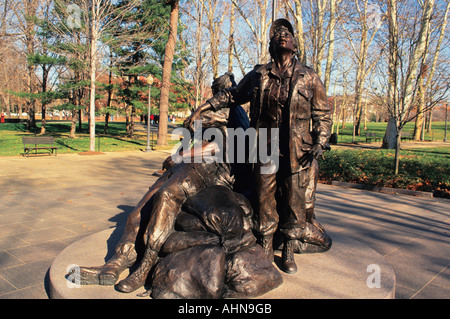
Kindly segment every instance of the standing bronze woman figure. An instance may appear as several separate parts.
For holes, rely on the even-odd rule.
[[[285,19],[278,19],[271,25],[269,50],[273,61],[266,64],[257,66],[243,78],[237,86],[220,91],[196,110],[185,122],[185,126],[192,127],[194,121],[199,119],[202,112],[209,110],[217,111],[223,108],[250,102],[250,126],[256,129],[257,133],[264,129],[270,132],[272,128],[277,128],[279,133],[279,166],[274,172],[267,168],[271,163],[256,162],[253,169],[254,174],[253,187],[255,224],[254,229],[258,236],[260,242],[269,258],[273,259],[273,237],[277,228],[283,234],[284,240],[282,255],[281,269],[288,273],[294,273],[298,270],[294,260],[294,251],[297,240],[309,235],[307,224],[315,224],[313,211],[314,203],[315,183],[314,179],[317,172],[317,158],[321,156],[327,144],[330,134],[332,110],[328,103],[324,87],[317,73],[300,63],[295,56],[296,47],[292,25]],[[268,133],[267,144],[273,143],[273,138]]]

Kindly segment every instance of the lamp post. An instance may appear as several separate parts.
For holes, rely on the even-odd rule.
[[[151,108],[151,87],[153,83],[154,80],[152,76],[150,74],[146,79],[147,84],[149,84],[148,103],[147,125],[147,143],[146,147],[145,152],[151,152],[150,141],[150,130],[151,124],[150,120]]]

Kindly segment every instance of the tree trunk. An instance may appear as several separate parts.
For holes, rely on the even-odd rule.
[[[306,65],[307,64],[306,55],[306,49],[304,37],[303,26],[302,15],[302,11],[301,0],[296,0],[294,1],[295,5],[295,11],[292,7],[289,1],[285,2],[294,17],[295,21],[295,26],[297,31],[296,33],[296,37],[298,48],[298,53],[297,51],[298,58],[301,63]]]
[[[362,114],[362,102],[361,104],[362,90],[363,89],[360,84],[359,86],[357,83],[355,90],[355,110],[354,123],[355,121],[354,128],[354,132],[356,136],[360,136],[360,130]]]
[[[224,15],[223,14],[218,22],[217,17],[216,11],[217,1],[208,1],[208,5],[209,5],[207,14],[208,16],[208,28],[210,35],[210,45],[211,59],[213,78],[217,78],[219,75],[219,46],[220,26],[223,20]]]
[[[37,6],[37,1],[33,0],[25,1],[25,16],[26,24],[24,32],[25,37],[26,53],[28,55],[34,54],[35,34],[35,28],[34,17],[36,16]],[[30,97],[27,102],[27,124],[26,128],[29,133],[36,126],[35,117],[35,100]],[[30,63],[27,67],[27,79],[28,93],[33,94],[35,89],[33,75],[34,77],[35,66]]]
[[[259,1],[258,3],[254,3],[253,10],[260,10],[251,14],[254,16],[258,15],[260,18],[256,26],[255,27],[239,5],[236,0],[231,0],[232,3],[238,11],[250,29],[258,44],[257,53],[258,64],[264,64],[269,61],[268,42],[268,33],[267,35],[269,24],[268,26],[267,16],[268,0]]]
[[[346,114],[345,105],[343,108],[341,105],[341,119],[342,123],[341,125],[341,129],[345,129],[346,127]]]
[[[332,134],[334,133],[334,129],[336,121],[336,108],[337,104],[336,93],[336,83],[337,85],[336,81],[334,84],[333,95],[333,107],[332,120],[331,133]],[[338,122],[337,127],[339,124]]]
[[[37,127],[36,126],[35,117],[35,101],[33,98],[29,98],[27,102],[27,124],[26,128],[29,133],[33,128]],[[28,76],[28,80],[29,94],[33,93],[33,89],[34,87],[33,83],[32,76],[34,72],[34,67],[29,66]]]
[[[260,4],[261,15],[260,26],[261,28],[260,33],[260,37],[259,41],[260,45],[260,63],[263,64],[268,63],[270,60],[270,56],[268,50],[268,30],[269,24],[268,26],[267,16],[268,0],[263,0],[261,6]],[[271,21],[269,18],[269,22]]]
[[[90,99],[89,112],[90,116],[89,127],[90,142],[89,146],[89,150],[93,152],[95,151],[95,94],[96,88],[95,84],[96,78],[96,58],[98,30],[97,28],[98,24],[97,17],[97,6],[100,5],[96,3],[92,5],[92,16],[90,40]]]
[[[426,40],[430,26],[431,14],[432,14],[435,0],[429,0],[424,2],[424,9],[419,35],[416,46],[410,60],[409,71],[406,78],[405,85],[405,92],[403,100],[403,109],[405,110],[409,109],[414,97],[414,85],[416,78],[417,71],[420,61],[424,54],[426,49]]]
[[[130,123],[130,116],[131,110],[130,112],[130,107],[131,106],[127,105],[125,107],[125,116],[126,120],[125,122],[126,128],[126,132],[128,136],[130,133],[131,126]]]
[[[81,134],[82,130],[83,114],[83,113],[82,109],[79,109],[78,112],[78,130]],[[78,105],[78,106],[79,107],[81,104]]]
[[[396,147],[396,141],[397,141],[396,137],[397,127],[395,119],[391,117],[389,117],[388,123],[386,129],[385,135],[383,139],[382,146],[381,148],[386,149],[395,149]]]
[[[108,80],[108,87],[107,106],[107,110],[105,116],[105,121],[103,134],[107,134],[108,130],[109,119],[110,115],[109,111],[111,107],[112,97],[112,90],[113,92],[112,83],[112,66],[113,68],[112,59],[113,55],[111,51],[110,53],[110,66]]]
[[[73,111],[72,109],[72,118],[71,123],[70,136],[71,138],[75,138],[76,137],[75,133],[76,129],[76,125],[78,116],[78,111],[74,109]]]
[[[395,160],[394,171],[394,175],[398,175],[399,169],[400,150],[401,136],[401,130],[396,131],[396,137],[395,156]]]
[[[346,127],[346,109],[348,101],[347,100],[347,81],[345,80],[343,91],[341,106],[341,121],[342,119],[341,129],[345,129]]]
[[[334,32],[336,20],[336,0],[330,0],[330,16],[329,29],[330,27],[329,36],[329,42],[328,53],[326,63],[325,78],[324,82],[325,92],[328,93],[329,86],[330,82],[331,70],[332,63],[334,52]]]
[[[355,135],[359,136],[360,134],[361,119],[363,114],[362,109],[362,105],[361,100],[362,96],[362,92],[364,88],[365,79],[367,74],[366,67],[366,60],[368,44],[368,40],[367,38],[368,34],[368,30],[366,21],[364,20],[362,24],[361,38],[360,49],[358,59],[357,73],[356,77],[355,94],[355,117]]]
[[[431,133],[432,127],[432,110],[430,110],[429,113],[427,125],[427,133]]]
[[[426,83],[424,85],[424,78],[421,77],[420,80],[423,87],[419,86],[424,94],[431,83],[434,73],[438,59],[447,24],[447,19],[450,8],[450,0],[447,4],[440,27],[440,31],[438,40],[435,51],[433,55],[433,61],[427,79]],[[423,132],[424,124],[425,114],[423,113],[425,108],[424,95],[423,98],[422,103],[419,104],[418,109],[419,114],[416,119],[414,135],[414,140],[424,140],[424,130]],[[421,68],[421,72],[426,71]],[[424,77],[424,74],[421,75]]]
[[[418,89],[417,108],[417,116],[415,122],[414,132],[413,134],[414,140],[418,141],[421,140],[423,123],[424,119],[425,101],[425,89],[424,80],[426,72],[426,66],[424,63],[421,68],[421,73],[419,77]]]
[[[321,64],[323,56],[324,47],[323,34],[323,28],[325,12],[326,2],[325,0],[316,0],[317,8],[317,19],[315,22],[315,28],[314,32],[315,34],[314,39],[315,44],[313,62],[314,68],[320,78],[322,75],[322,69]]]
[[[132,105],[131,108],[131,112],[129,126],[128,135],[131,139],[133,137],[134,133],[134,120],[136,113],[136,109],[134,105]]]
[[[364,130],[367,130],[367,103],[368,105],[367,95],[366,97],[363,108],[363,112],[364,126]]]
[[[203,60],[201,44],[202,34],[203,7],[203,1],[198,7],[198,15],[196,35],[196,58],[195,81],[195,110],[199,106],[201,97],[201,90],[203,77],[202,58]]]
[[[108,130],[108,127],[110,114],[108,111],[105,115],[105,122],[104,127],[103,134],[107,134]]]
[[[41,130],[40,134],[42,135],[46,133],[46,107],[47,101],[45,101],[45,96],[44,96],[42,101],[41,112],[42,115],[41,120]],[[43,93],[47,92],[47,88],[48,76],[49,70],[45,67],[43,68],[42,87],[42,93]]]
[[[169,33],[169,38],[165,48],[165,54],[163,68],[162,84],[160,98],[160,115],[158,132],[157,145],[167,145],[168,115],[169,101],[170,83],[172,67],[173,57],[175,49],[179,11],[179,0],[174,0],[170,2],[171,7]]]
[[[235,16],[234,7],[232,4],[230,7],[230,27],[228,43],[228,53],[227,51],[228,57],[228,65],[227,72],[232,73],[233,73],[233,52],[234,40],[235,20]]]
[[[8,118],[12,117],[11,116],[11,98],[9,93],[4,93],[4,100],[6,107],[6,113]],[[6,92],[10,91],[9,90],[9,72],[7,72],[7,68],[5,66],[4,71],[3,78],[4,80]],[[3,22],[2,25],[4,25]]]
[[[238,62],[239,67],[242,75],[244,77],[246,74],[245,68],[240,57],[239,56],[237,50],[235,42],[233,45],[233,50],[235,55],[234,55],[235,57]]]
[[[388,149],[394,149],[396,145],[396,138],[397,124],[395,118],[397,115],[398,102],[397,97],[397,91],[398,85],[397,80],[398,58],[398,36],[397,13],[397,9],[396,0],[388,0],[388,13],[389,35],[389,51],[388,74],[389,79],[388,88],[388,100],[389,118],[385,134],[381,148]]]
[[[40,134],[42,135],[46,133],[46,119],[45,115],[46,111],[46,106],[44,105],[42,105],[42,113],[41,111],[42,116],[41,123],[41,127]]]
[[[444,135],[443,142],[447,142],[447,137],[448,121],[448,103],[446,103],[445,106],[445,118]]]

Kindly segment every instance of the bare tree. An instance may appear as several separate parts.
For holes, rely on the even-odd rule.
[[[244,6],[243,1],[235,0],[231,0],[231,1],[251,31],[257,44],[256,52],[258,63],[266,63],[269,61],[268,42],[268,32],[271,21],[268,17],[272,3],[268,0],[258,0],[246,1]],[[253,17],[253,23],[250,18],[250,17]]]
[[[296,31],[296,39],[298,47],[298,57],[300,62],[307,65],[306,50],[306,42],[304,36],[303,26],[303,22],[302,5],[300,0],[294,0],[294,8],[289,0],[285,0],[284,3],[287,8],[294,18],[294,20]]]
[[[373,12],[372,11],[374,7],[378,11],[378,7],[369,6],[368,0],[362,0],[361,5],[359,0],[354,1],[355,14],[355,18],[349,17],[357,22],[356,28],[351,30],[347,29],[346,24],[342,24],[342,28],[346,34],[356,61],[355,97],[355,109],[354,130],[353,135],[360,135],[360,131],[361,121],[363,113],[362,98],[366,78],[376,64],[381,54],[382,46],[379,52],[369,62],[369,48],[375,37],[381,25],[381,12]],[[371,14],[379,15],[378,21],[371,21]],[[360,29],[360,35],[355,36],[356,31]],[[358,43],[354,42],[359,39]]]
[[[235,46],[234,40],[235,26],[236,19],[235,18],[235,10],[234,6],[230,6],[230,25],[228,41],[228,49],[227,53],[228,57],[228,61],[227,72],[232,73],[233,71],[233,58],[234,54],[233,53],[233,49]]]
[[[439,22],[439,33],[435,49],[433,54],[428,48],[430,40],[430,34],[428,35],[427,40],[427,48],[424,54],[423,62],[425,61],[422,65],[418,84],[419,90],[418,92],[419,94],[417,110],[417,116],[415,121],[414,136],[414,140],[421,140],[423,136],[424,113],[425,105],[425,93],[429,87],[433,79],[435,73],[437,62],[438,61],[447,25],[447,21],[450,7],[450,0],[446,5],[442,18]],[[427,63],[427,56],[429,55],[433,56],[430,69],[425,63]],[[432,29],[430,27],[429,31]]]
[[[323,55],[325,48],[325,43],[324,30],[323,32],[324,26],[325,12],[327,0],[315,0],[314,3],[315,3],[313,17],[314,15],[313,24],[313,47],[312,66],[321,78],[322,74],[322,63]]]
[[[8,117],[11,115],[11,102],[15,99],[14,95],[10,94],[10,91],[15,91],[17,92],[22,90],[23,81],[20,75],[22,74],[26,67],[26,61],[20,53],[15,43],[16,37],[23,35],[12,27],[14,13],[17,12],[18,1],[6,0],[0,7],[0,70],[2,77],[2,81],[0,81],[0,85],[1,111],[6,113]],[[19,111],[19,113],[19,118],[21,115]]]
[[[208,22],[207,26],[209,33],[210,44],[211,58],[212,72],[213,78],[217,78],[219,75],[219,47],[221,31],[221,27],[225,16],[224,12],[218,12],[219,3],[220,4],[218,0],[214,0],[212,1],[207,1],[206,8]]]
[[[171,6],[169,29],[169,38],[165,48],[162,82],[160,98],[160,115],[158,132],[157,145],[167,145],[167,134],[168,116],[169,100],[170,84],[172,65],[176,42],[179,11],[179,0],[170,0],[166,3]]]
[[[328,52],[327,54],[326,65],[324,83],[325,88],[327,93],[328,92],[330,81],[331,74],[332,62],[334,58],[335,34],[336,20],[336,6],[341,0],[330,0],[330,12],[328,36]]]
[[[95,151],[95,141],[96,81],[99,75],[107,71],[108,68],[100,69],[100,61],[103,56],[109,56],[108,52],[112,43],[118,46],[124,45],[137,39],[143,35],[135,30],[131,34],[128,29],[122,26],[125,17],[139,4],[140,0],[131,0],[122,2],[119,7],[113,0],[78,0],[71,2],[64,0],[58,0],[61,8],[67,7],[67,10],[60,10],[56,19],[60,22],[53,25],[55,31],[66,43],[73,43],[74,50],[78,51],[79,41],[80,37],[87,39],[86,44],[89,50],[88,59],[88,75],[90,80],[89,87],[89,126],[90,138],[89,151]],[[123,55],[120,59],[127,59]],[[139,46],[136,50],[142,50]],[[75,43],[73,39],[78,39]],[[118,58],[115,63],[119,62]]]
[[[36,19],[37,26],[35,34],[36,43],[35,54],[28,55],[27,58],[29,64],[34,64],[36,68],[37,90],[36,99],[41,101],[41,130],[40,134],[46,134],[46,120],[47,106],[58,96],[55,93],[56,83],[59,79],[55,75],[60,73],[66,60],[51,50],[52,42],[54,42],[55,38],[52,32],[49,21],[51,15],[50,11],[52,3],[51,0],[41,1],[42,13],[42,17]]]
[[[14,20],[16,25],[11,26],[18,32],[18,38],[22,43],[23,48],[22,53],[26,56],[34,54],[35,50],[35,34],[36,22],[35,18],[38,14],[39,6],[39,2],[36,0],[20,0],[12,8],[14,12]],[[36,126],[35,119],[35,100],[31,97],[36,89],[35,66],[32,64],[28,64],[25,75],[26,79],[26,94],[28,97],[26,100],[27,121],[26,128],[29,131]]]
[[[90,7],[89,31],[90,53],[90,96],[89,100],[90,138],[90,144],[89,151],[95,151],[95,103],[97,71],[99,64],[99,59],[103,52],[103,47],[98,46],[100,39],[103,46],[110,44],[106,40],[106,34],[113,34],[115,38],[110,40],[121,45],[128,42],[130,34],[124,29],[120,29],[121,24],[125,17],[131,11],[139,4],[139,0],[131,0],[118,7],[112,0],[82,0],[85,1],[90,1],[89,9]],[[123,38],[124,42],[120,43],[117,38]],[[120,31],[125,30],[125,32]]]
[[[332,63],[334,59],[335,39],[335,32],[338,19],[339,20],[337,7],[343,0],[317,0],[309,1],[309,10],[306,11],[308,15],[306,19],[306,33],[304,29],[302,1],[298,0],[283,0],[287,12],[293,16],[293,20],[295,24],[296,34],[296,39],[298,47],[298,58],[304,64],[308,64],[307,57],[307,42],[310,49],[310,64],[323,79],[326,91],[328,91],[331,79]],[[325,72],[322,72],[322,63],[325,53],[327,51],[325,68]],[[306,34],[310,34],[308,42],[305,37]]]
[[[395,148],[395,162],[394,173],[398,175],[399,163],[399,154],[401,139],[401,135],[404,125],[414,119],[417,115],[412,115],[412,111],[414,107],[413,100],[416,94],[417,86],[420,76],[419,70],[426,50],[426,44],[435,0],[428,0],[424,1],[421,14],[419,32],[417,36],[413,41],[414,44],[410,49],[408,64],[406,68],[406,75],[399,78],[399,74],[405,65],[406,61],[405,56],[400,53],[399,42],[398,10],[396,0],[389,0],[388,5],[389,39],[389,76],[388,97],[385,102],[389,112],[389,120],[382,147],[387,148]]]
[[[220,52],[219,45],[220,35],[213,35],[216,40],[212,41],[210,37],[204,36],[205,34],[218,32],[225,35],[221,23],[217,24],[212,29],[210,25],[214,25],[214,16],[208,12],[212,3],[208,3],[204,0],[196,0],[188,3],[184,6],[180,8],[183,14],[189,18],[188,24],[195,26],[190,28],[182,35],[186,37],[186,43],[190,44],[190,49],[193,54],[194,63],[187,68],[194,84],[194,97],[195,103],[191,107],[196,108],[202,103],[207,90],[206,79],[213,73],[218,74],[220,65],[219,52]],[[222,2],[215,2],[215,6],[221,6]],[[232,64],[232,58],[228,52],[229,59]],[[215,11],[214,6],[211,10]]]
[[[197,26],[195,38],[196,38],[196,46],[195,50],[196,54],[196,68],[194,77],[196,90],[195,109],[200,105],[201,101],[200,101],[203,94],[203,85],[205,77],[204,66],[203,64],[204,56],[201,43],[203,31],[202,32],[202,27],[204,12],[204,8],[203,1],[200,1],[197,6]]]

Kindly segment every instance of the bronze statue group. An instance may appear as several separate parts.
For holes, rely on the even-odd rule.
[[[183,125],[193,133],[195,121],[202,121],[203,127],[214,127],[223,132],[224,140],[200,140],[196,150],[179,149],[176,162],[172,155],[163,163],[164,173],[150,188],[128,217],[122,237],[116,246],[114,256],[101,266],[79,268],[80,284],[116,285],[118,291],[130,293],[144,286],[147,294],[154,298],[248,298],[263,294],[281,285],[283,280],[279,270],[291,274],[298,272],[294,256],[297,253],[311,253],[327,251],[331,246],[331,239],[315,218],[314,210],[319,158],[327,147],[330,135],[332,109],[328,103],[323,84],[315,72],[298,61],[295,56],[296,47],[293,28],[286,19],[276,19],[271,26],[269,51],[273,61],[256,67],[236,85],[231,74],[226,74],[214,80],[212,87],[213,97],[196,109]],[[203,155],[213,149],[214,143],[226,141],[226,128],[252,129],[264,139],[257,139],[257,145],[271,149],[276,141],[276,166],[270,161],[242,162],[205,160]],[[130,273],[126,278],[118,282],[119,275],[130,267]],[[241,106],[250,101],[249,118]],[[274,250],[281,250],[281,258],[274,258]],[[234,153],[246,151],[239,147]],[[274,128],[277,133],[277,140],[273,137]]]

